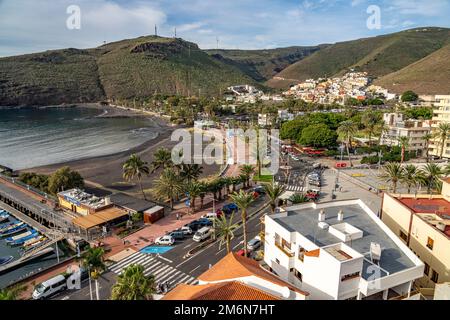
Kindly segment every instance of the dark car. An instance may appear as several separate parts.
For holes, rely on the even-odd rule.
[[[214,225],[212,224],[214,223],[210,220],[205,218],[200,218],[202,219],[197,220],[200,224],[201,227],[210,226]]]
[[[266,194],[266,192],[264,188],[265,187],[259,186],[258,186],[254,188],[253,191],[258,193],[262,195],[265,194]]]
[[[225,205],[222,209],[222,211],[226,214],[230,214],[235,211],[238,211],[238,206],[236,204],[232,203]]]
[[[174,231],[167,234],[172,237],[176,240],[184,240],[185,236],[184,232],[180,231]]]

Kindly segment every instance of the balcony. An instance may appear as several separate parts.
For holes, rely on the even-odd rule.
[[[275,243],[275,246],[287,256],[290,258],[294,257],[295,255],[295,253],[291,252],[288,248],[284,247],[278,243]]]

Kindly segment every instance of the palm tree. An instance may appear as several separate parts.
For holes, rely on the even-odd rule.
[[[250,165],[243,165],[242,167],[241,165],[240,171],[243,177],[245,177],[246,187],[250,187],[250,180],[252,176],[255,172],[255,170],[254,166]]]
[[[189,183],[190,182],[194,180],[198,180],[198,179],[203,172],[203,167],[197,164],[186,164],[182,163],[180,169],[180,176],[182,179],[186,179]]]
[[[118,277],[116,284],[113,286],[111,300],[153,300],[153,295],[156,291],[155,284],[155,278],[153,275],[145,276],[144,271],[144,267],[141,265],[134,265],[134,264],[123,270],[123,271]]]
[[[280,185],[269,184],[264,186],[264,188],[270,200],[270,207],[271,205],[272,214],[274,214],[277,206],[279,197],[285,192],[285,187]]]
[[[439,185],[440,178],[442,177],[444,173],[442,169],[437,165],[434,163],[428,163],[421,171],[423,178],[424,183],[427,187],[427,190],[428,194],[433,194],[433,189],[438,189]]]
[[[405,154],[406,150],[409,146],[409,138],[405,136],[404,136],[397,138],[400,148],[401,146],[401,163],[403,163],[405,159]]]
[[[392,183],[393,193],[397,193],[397,186],[399,181],[403,178],[404,170],[400,163],[387,163],[383,168],[383,172],[380,176],[380,178],[385,180],[388,183]]]
[[[436,135],[439,140],[440,150],[440,158],[442,159],[445,147],[446,142],[450,134],[450,123],[447,123],[443,122],[439,124]]]
[[[174,199],[178,197],[182,192],[182,182],[178,175],[175,173],[173,168],[166,168],[161,174],[159,179],[154,182],[154,186],[152,192],[158,199],[165,200],[169,200],[171,209],[175,208],[174,207]]]
[[[240,176],[238,177],[234,177],[230,178],[232,179],[232,192],[235,192],[236,190],[236,186],[243,182],[241,177]]]
[[[353,164],[350,155],[350,148],[352,141],[352,139],[355,134],[357,130],[357,128],[354,122],[350,120],[341,123],[337,130],[337,133],[342,136],[342,138],[346,146],[347,154],[349,158],[350,166],[353,167]]]
[[[408,194],[411,194],[411,188],[418,185],[422,180],[421,178],[420,171],[418,170],[416,166],[410,164],[404,167],[403,175],[400,181],[407,186]]]
[[[303,194],[293,194],[289,199],[292,203],[293,204],[299,204],[309,202],[309,199]]]
[[[0,290],[0,301],[3,300],[20,300],[20,296],[27,288],[26,286],[22,286],[18,285],[20,286],[15,286],[7,288]]]
[[[216,236],[220,241],[220,247],[224,244],[225,244],[227,249],[227,253],[230,253],[231,250],[230,245],[232,239],[233,241],[235,234],[234,236],[234,231],[240,226],[236,223],[233,223],[234,213],[234,211],[228,220],[225,215],[221,215],[220,218],[215,218],[215,223],[214,221],[215,228],[215,232]]]
[[[372,143],[372,137],[375,133],[380,119],[379,118],[377,114],[371,110],[369,110],[362,115],[361,121],[363,124],[365,128],[365,130],[368,134],[369,140],[369,147]]]
[[[202,181],[202,182],[199,183],[200,193],[199,195],[201,203],[200,208],[201,209],[203,209],[204,203],[204,199],[208,193],[209,192],[208,185],[207,183]]]
[[[246,257],[247,255],[247,210],[250,205],[254,200],[253,196],[252,195],[241,190],[239,191],[241,192],[237,193],[236,192],[231,195],[231,198],[236,205],[238,206],[241,211],[242,223],[243,223],[244,247],[243,246]]]
[[[173,166],[172,157],[171,153],[168,149],[164,148],[160,148],[155,152],[153,160],[151,164],[152,164],[152,168],[151,173],[155,172],[161,168],[168,168]]]
[[[146,201],[146,196],[142,186],[142,177],[149,174],[149,168],[146,162],[142,161],[138,155],[134,154],[123,164],[123,177],[126,181],[130,181],[137,177],[139,185],[144,198]]]
[[[195,213],[195,202],[197,198],[201,195],[202,191],[202,189],[201,184],[195,181],[191,181],[186,184],[185,183],[184,189],[189,195],[190,200],[190,204],[191,214]]]
[[[89,274],[89,281],[91,281],[91,278],[95,280],[96,290],[96,297],[99,301],[99,291],[98,278],[102,272],[106,269],[106,267],[103,260],[104,252],[103,248],[89,248],[85,253],[82,258],[82,263],[84,267],[88,270]]]
[[[425,141],[426,160],[428,164],[429,161],[429,150],[430,140],[434,138],[433,134],[429,133],[425,134],[423,137],[423,138]]]

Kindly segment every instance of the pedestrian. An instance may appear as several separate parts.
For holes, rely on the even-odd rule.
[[[342,186],[341,185],[339,189],[340,191],[341,193],[343,189],[342,190]]]

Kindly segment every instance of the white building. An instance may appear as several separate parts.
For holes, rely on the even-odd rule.
[[[311,300],[327,300],[362,299],[369,297],[373,299],[386,299],[394,296],[409,295],[414,281],[424,275],[424,265],[400,239],[359,199],[338,202],[317,204],[311,203],[287,208],[286,212],[265,216],[265,244],[264,261],[272,271],[282,279],[309,293]]]
[[[404,137],[408,137],[409,141],[407,151],[415,151],[418,155],[422,155],[427,147],[427,142],[424,138],[425,135],[431,132],[431,121],[417,120],[404,120],[404,115],[400,113],[387,113],[382,116],[385,123],[389,128],[389,130],[383,133],[381,139],[381,144],[391,146],[399,146],[399,138]]]
[[[433,113],[433,123],[432,125],[434,134],[438,132],[438,128],[441,123],[450,123],[450,95],[436,95]],[[442,146],[440,139],[435,139],[430,145],[430,155],[440,157],[441,153],[443,158],[450,158],[450,141],[449,143],[448,138]]]
[[[258,125],[261,126],[271,126],[273,123],[273,116],[269,114],[258,114]]]
[[[280,119],[280,121],[289,121],[294,120],[295,116],[294,114],[288,112],[288,110],[279,110],[278,113],[278,119]]]

